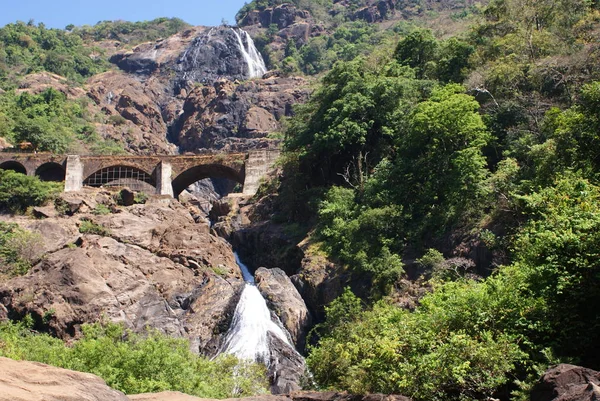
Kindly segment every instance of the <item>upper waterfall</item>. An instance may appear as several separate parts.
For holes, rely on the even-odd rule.
[[[212,83],[219,79],[238,80],[261,77],[266,71],[265,63],[249,34],[244,30],[227,26],[221,26],[207,29],[194,38],[178,58],[176,68],[179,83],[183,88],[191,82]]]
[[[247,32],[239,28],[231,28],[237,38],[240,49],[245,60],[248,66],[248,78],[261,78],[267,71],[263,58],[256,48],[253,40]]]

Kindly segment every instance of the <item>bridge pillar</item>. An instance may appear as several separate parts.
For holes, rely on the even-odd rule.
[[[76,155],[69,155],[67,158],[65,180],[65,184],[64,191],[67,192],[78,191],[82,189],[83,183],[83,164],[81,161],[80,156]]]
[[[278,150],[257,150],[249,152],[245,165],[245,177],[243,189],[243,195],[255,195],[261,183],[261,179],[265,177],[272,168],[280,153]]]
[[[162,161],[156,166],[156,193],[162,195],[168,195],[172,197],[174,196],[173,188],[172,183],[172,164]]]

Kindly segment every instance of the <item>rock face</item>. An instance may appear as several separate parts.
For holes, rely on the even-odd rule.
[[[259,268],[255,273],[255,278],[258,289],[266,300],[269,307],[277,316],[289,333],[297,349],[303,350],[304,348],[307,331],[311,326],[312,320],[304,301],[292,283],[290,279],[283,270],[276,268],[271,269]]]
[[[600,373],[593,370],[573,365],[565,364],[561,364],[547,370],[533,390],[531,394],[531,401],[592,401],[600,399]]]
[[[58,368],[35,362],[17,361],[0,357],[0,401],[120,401],[127,401],[128,399],[122,392],[111,389],[104,381],[95,375]]]
[[[221,27],[210,28],[207,32],[196,37],[180,57],[175,68],[181,81],[187,81],[205,83],[211,83],[220,79],[235,80],[253,78],[249,73],[247,61],[240,46],[240,40],[246,49],[249,47],[248,39],[239,28],[220,26]]]
[[[183,105],[183,112],[171,131],[173,137],[181,148],[191,150],[202,148],[226,149],[231,146],[231,139],[242,138],[245,143],[255,144],[257,138],[264,138],[271,132],[279,130],[281,118],[292,115],[292,105],[305,101],[308,97],[307,82],[302,78],[283,78],[274,76],[267,79],[251,81],[239,84],[224,80],[218,81],[211,85],[190,88],[190,92]]]
[[[195,351],[214,356],[219,347],[221,337],[227,330],[243,283],[230,246],[223,240],[211,235],[207,225],[195,223],[186,208],[174,200],[158,199],[145,205],[135,205],[128,208],[115,208],[116,213],[100,216],[87,213],[79,213],[70,218],[49,218],[42,221],[22,219],[17,222],[27,228],[40,232],[46,238],[44,246],[48,253],[27,275],[14,278],[0,284],[0,300],[10,318],[18,318],[31,313],[38,329],[47,329],[63,339],[77,334],[81,323],[97,321],[101,318],[123,323],[128,327],[140,332],[147,327],[155,328],[170,335],[190,338]],[[77,228],[81,218],[85,218],[104,228],[107,236],[79,234]],[[102,193],[88,194],[85,202],[91,206],[103,197]]]
[[[307,370],[304,358],[296,351],[278,337],[269,333],[269,346],[271,350],[271,356],[268,365],[267,374],[271,383],[270,389],[272,394],[284,394],[301,389],[301,384],[307,377]]]

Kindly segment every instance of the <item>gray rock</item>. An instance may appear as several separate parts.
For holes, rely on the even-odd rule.
[[[276,268],[271,269],[259,268],[255,273],[255,279],[259,290],[265,299],[269,307],[277,316],[290,334],[292,340],[298,349],[304,349],[307,331],[312,326],[312,319],[304,301],[290,279],[283,270]]]
[[[271,383],[271,394],[287,394],[301,389],[301,384],[307,373],[304,358],[294,349],[277,337],[269,333],[269,338],[271,354],[267,373]]]

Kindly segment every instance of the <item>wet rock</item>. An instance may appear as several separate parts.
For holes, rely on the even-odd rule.
[[[307,374],[304,358],[294,349],[277,337],[269,332],[269,345],[271,353],[270,359],[268,365],[267,373],[271,384],[271,394],[284,394],[300,390],[302,381],[304,380]]]
[[[127,401],[128,399],[122,392],[111,389],[102,379],[95,375],[58,368],[36,362],[18,361],[0,357],[0,401],[31,401],[64,400],[111,401]]]
[[[593,370],[578,366],[566,364],[560,364],[547,370],[540,380],[533,389],[531,393],[531,401],[592,401],[600,399],[600,373]]]
[[[266,300],[270,310],[274,312],[289,333],[297,349],[304,350],[306,335],[308,330],[312,324],[312,320],[305,303],[290,279],[281,269],[275,268],[271,269],[259,268],[255,273],[255,278],[258,289]]]

